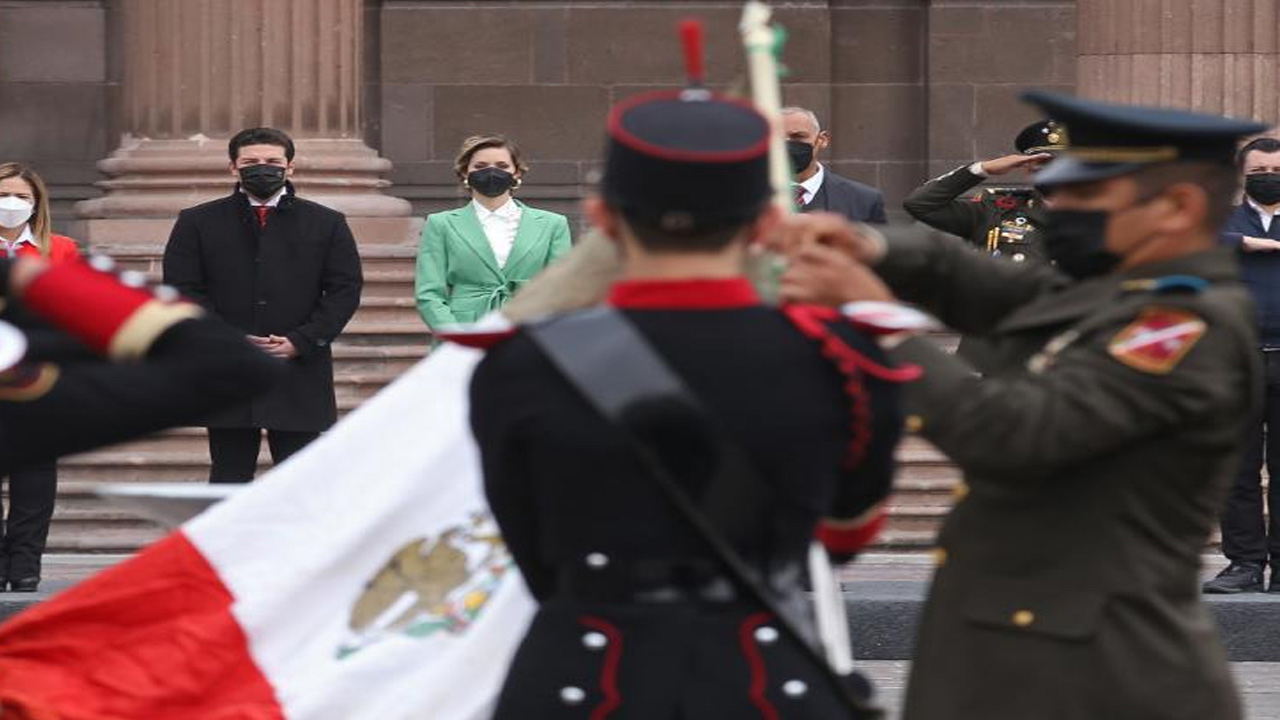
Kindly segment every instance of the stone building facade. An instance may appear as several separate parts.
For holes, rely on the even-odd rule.
[[[177,142],[191,137],[225,139],[232,116],[216,99],[220,92],[241,109],[235,119],[244,124],[268,120],[300,135],[358,140],[389,162],[390,195],[410,201],[415,216],[460,202],[449,165],[460,139],[476,131],[506,132],[520,141],[533,166],[523,192],[530,203],[572,213],[600,156],[603,116],[611,103],[645,89],[680,85],[682,72],[673,27],[680,18],[699,15],[707,23],[709,82],[725,89],[739,86],[744,66],[736,29],[739,3],[718,0],[63,0],[0,0],[0,158],[30,161],[51,181],[60,228],[91,241],[102,234],[89,218],[134,215],[158,221],[172,217],[165,202],[148,211],[126,195],[74,206],[102,195],[103,167],[120,174],[121,158],[101,162],[139,138]],[[786,0],[773,3],[789,34],[784,100],[816,109],[835,139],[830,163],[836,170],[884,189],[891,208],[919,181],[962,162],[1007,151],[1013,132],[1035,116],[1014,97],[1021,86],[1074,89],[1076,74],[1076,0]],[[354,120],[324,128],[306,122],[324,82],[312,69],[343,52],[358,61],[359,87],[343,108]],[[166,159],[170,179],[187,151],[212,185],[219,142],[209,141],[199,162],[192,151],[176,150]],[[260,106],[263,89],[286,100],[269,118],[243,109]],[[124,186],[146,187],[162,172],[154,168],[122,177]],[[359,37],[338,38],[325,55],[314,50],[339,23]],[[232,89],[237,72],[248,78]],[[375,215],[401,212],[384,206]]]

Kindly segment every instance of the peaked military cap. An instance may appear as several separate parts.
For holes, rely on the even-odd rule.
[[[1015,140],[1015,147],[1020,154],[1058,153],[1065,149],[1068,143],[1068,136],[1066,127],[1055,120],[1050,119],[1040,121],[1032,124],[1020,131]]]
[[[1269,126],[1261,123],[1173,109],[1103,103],[1045,91],[1028,91],[1021,96],[1070,128],[1070,147],[1034,177],[1036,185],[1052,185],[1099,180],[1130,173],[1153,164],[1168,162],[1206,162],[1230,165],[1234,162],[1237,142],[1242,137],[1262,132]]]
[[[637,219],[667,231],[684,232],[750,220],[758,214],[772,193],[768,175],[769,121],[750,104],[698,88],[677,91],[663,91],[636,96],[615,105],[608,118],[608,141],[602,190],[606,202]]]

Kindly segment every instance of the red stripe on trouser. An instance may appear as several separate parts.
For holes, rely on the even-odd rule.
[[[210,564],[181,532],[175,532],[127,562],[105,571],[0,626],[0,705],[5,719],[114,720],[125,718],[194,718],[224,720],[278,720],[285,717],[270,684],[251,659],[247,637],[230,610],[234,599]]]
[[[831,552],[845,553],[857,552],[871,543],[884,527],[887,521],[887,515],[881,512],[860,526],[845,528],[822,523],[818,527],[816,535],[820,542]]]
[[[769,613],[756,613],[746,618],[741,624],[739,630],[740,648],[748,664],[751,675],[748,697],[751,702],[759,711],[763,720],[779,720],[779,714],[766,695],[768,679],[763,659],[754,637],[754,630],[772,618]]]
[[[593,710],[589,720],[604,720],[622,705],[622,700],[618,685],[619,666],[621,657],[623,640],[621,632],[618,628],[604,619],[592,616],[583,616],[578,620],[584,625],[605,635],[607,639],[605,660],[602,667],[600,679],[600,688],[605,700]]]

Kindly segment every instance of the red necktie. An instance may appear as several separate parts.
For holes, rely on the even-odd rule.
[[[794,185],[795,193],[795,201],[797,208],[803,208],[805,204],[805,188],[801,185]]]
[[[265,228],[270,208],[269,206],[255,206],[254,209],[257,215],[260,226],[260,228]]]

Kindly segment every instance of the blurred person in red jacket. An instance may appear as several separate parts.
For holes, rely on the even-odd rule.
[[[20,592],[34,592],[39,582],[42,554],[45,548],[56,496],[57,472],[56,461],[51,459],[13,469],[9,474],[9,505],[7,518],[0,504],[0,592],[7,588]],[[79,259],[80,253],[76,242],[70,238],[52,233],[48,191],[40,176],[24,164],[9,162],[0,164],[0,247],[8,257],[39,256],[56,263]]]

